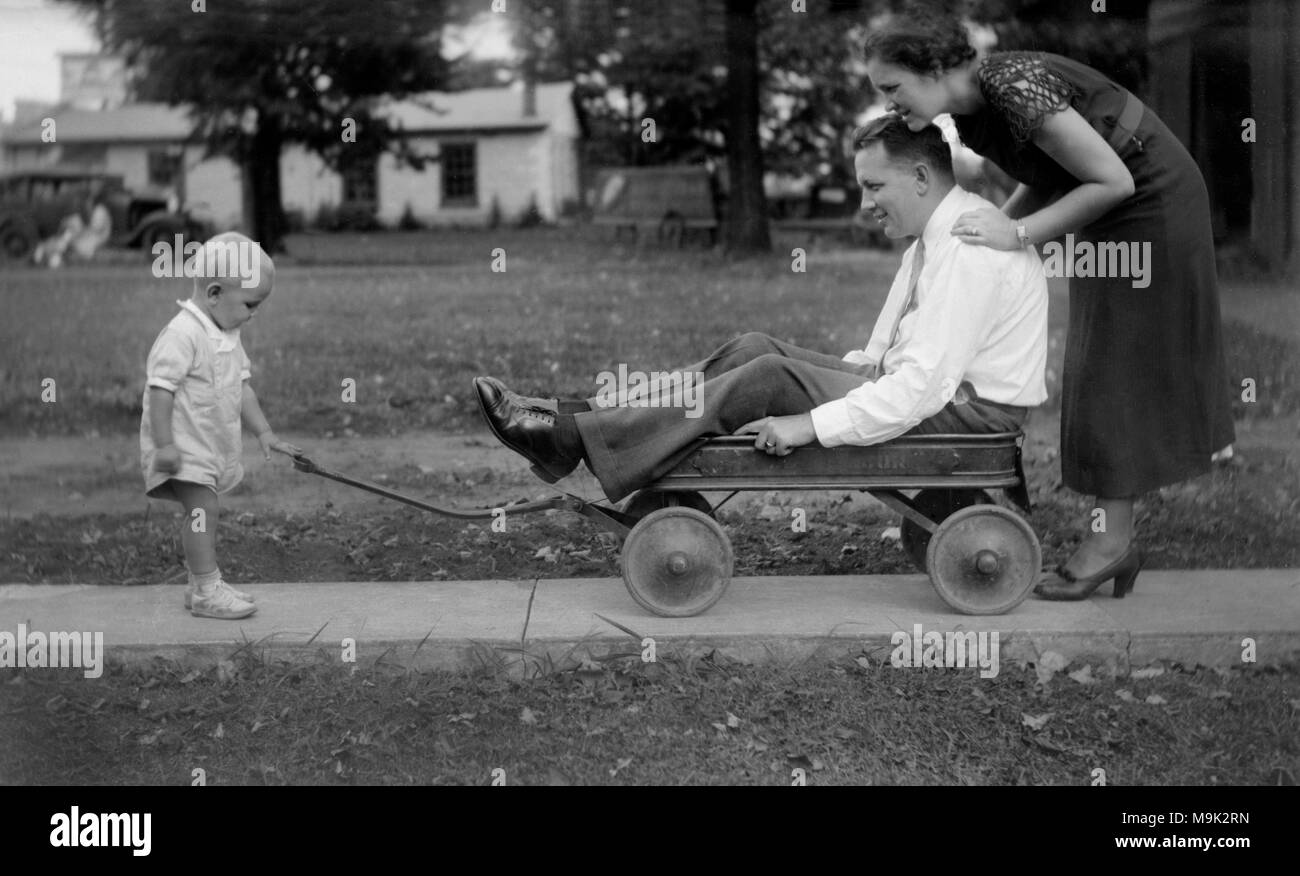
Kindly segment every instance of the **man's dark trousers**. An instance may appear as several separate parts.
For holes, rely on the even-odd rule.
[[[687,376],[704,375],[694,389],[701,413],[688,417],[684,406],[668,406],[671,385],[643,406],[600,407],[596,398],[588,401],[594,410],[574,416],[586,450],[588,463],[611,502],[661,478],[697,449],[703,437],[731,434],[745,424],[762,417],[804,414],[823,404],[841,398],[871,379],[872,365],[854,365],[830,355],[807,350],[754,331],[727,342],[706,359],[678,370]],[[1019,430],[1029,409],[997,404],[979,399],[965,382],[953,401],[907,434],[995,433]]]

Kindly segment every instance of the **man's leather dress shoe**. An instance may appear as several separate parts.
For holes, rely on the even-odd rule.
[[[558,411],[558,401],[554,399],[547,399],[520,395],[507,388],[503,382],[495,378],[486,376],[477,378],[490,386],[497,392],[512,403],[520,407],[529,408],[555,415]]]
[[[559,452],[555,439],[555,411],[529,404],[529,400],[510,391],[498,380],[488,377],[478,377],[473,381],[483,415],[495,436],[504,444],[533,463],[532,472],[551,484],[572,473],[579,461],[565,456]]]

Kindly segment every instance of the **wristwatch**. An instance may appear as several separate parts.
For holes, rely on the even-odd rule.
[[[1031,240],[1025,225],[1022,224],[1017,226],[1016,232],[1022,249],[1031,246]]]

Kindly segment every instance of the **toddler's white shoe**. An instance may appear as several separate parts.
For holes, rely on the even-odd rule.
[[[255,597],[247,593],[232,587],[222,580],[217,583],[216,587],[228,590],[236,599],[250,603],[255,603]],[[191,609],[194,594],[193,589],[187,589],[184,598],[184,605],[187,610]]]
[[[256,610],[256,606],[250,602],[237,598],[233,589],[218,583],[207,593],[191,594],[189,608],[192,616],[220,619],[240,619],[252,615]]]

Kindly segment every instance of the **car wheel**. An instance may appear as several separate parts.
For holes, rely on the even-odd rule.
[[[146,251],[151,253],[154,246],[158,243],[165,243],[170,246],[174,244],[175,240],[175,231],[169,227],[163,226],[155,226],[148,229],[141,236],[142,244]]]
[[[38,242],[38,235],[36,231],[30,224],[18,221],[5,223],[0,229],[0,255],[7,259],[24,260],[30,257]]]

